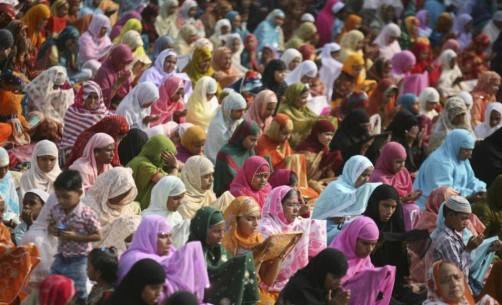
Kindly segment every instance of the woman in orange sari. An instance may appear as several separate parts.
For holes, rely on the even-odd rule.
[[[51,14],[50,9],[46,4],[37,4],[28,10],[22,19],[21,19],[23,23],[27,25],[27,36],[31,41],[31,42],[36,49],[39,49],[42,44],[45,40],[44,29]]]
[[[302,194],[303,197],[309,200],[317,198],[320,195],[314,190],[309,187],[307,175],[307,164],[305,155],[301,154],[295,154],[289,143],[289,139],[293,131],[293,121],[286,115],[278,112],[265,132],[265,134],[261,136],[255,149],[256,154],[261,156],[268,160],[272,166],[274,170],[281,169],[289,169],[296,173],[299,179],[298,184],[298,188]]]

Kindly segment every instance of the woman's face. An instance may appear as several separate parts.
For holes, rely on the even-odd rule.
[[[57,158],[54,156],[47,155],[45,156],[38,156],[37,158],[37,162],[39,169],[45,173],[48,173],[53,170],[55,165],[57,161]]]
[[[225,25],[221,27],[221,35],[225,35],[229,33],[230,31],[230,27],[229,27],[226,25]]]
[[[212,188],[213,180],[214,182],[213,173],[210,173],[202,176],[201,177],[201,189],[204,191],[206,191]]]
[[[99,98],[97,93],[95,92],[91,92],[84,101],[84,108],[91,110],[96,109],[98,105],[98,102]]]
[[[460,125],[464,123],[465,121],[466,113],[461,113],[454,117],[451,123],[453,124],[451,125]]]
[[[211,57],[210,57],[202,59],[199,63],[199,68],[201,71],[202,72],[208,72],[206,71],[210,68],[211,62]]]
[[[393,89],[390,93],[385,95],[385,104],[388,104],[394,102],[396,99],[398,94],[399,93],[394,90]]]
[[[357,178],[355,183],[354,184],[355,187],[357,188],[368,182],[371,175],[374,169],[373,167],[369,167]]]
[[[215,93],[207,93],[206,96],[207,101],[210,101],[215,95]]]
[[[398,37],[392,36],[390,37],[389,37],[387,42],[389,45],[398,40],[400,38]]]
[[[285,142],[285,141],[289,140],[290,137],[293,131],[287,128],[281,128],[280,132],[279,133],[278,141],[281,143]]]
[[[193,155],[202,155],[204,151],[205,139],[203,140],[197,141],[193,143],[192,144],[189,151]]]
[[[65,4],[57,8],[56,15],[59,17],[63,17],[67,15],[68,13],[69,6],[66,2]]]
[[[100,148],[95,149],[94,152],[95,159],[98,164],[109,164],[112,162],[114,155],[114,144],[110,144],[110,145]]]
[[[414,114],[418,114],[420,110],[419,108],[419,104],[418,100],[414,100],[416,101],[410,105],[410,111]]]
[[[310,92],[306,91],[299,96],[295,102],[295,106],[298,108],[302,108],[306,106],[308,97]]]
[[[174,14],[175,13],[177,9],[177,5],[172,5],[168,7],[167,6],[166,12],[167,10],[167,15],[169,16]]]
[[[419,127],[420,126],[416,125],[412,127],[405,133],[405,140],[409,143],[413,142],[418,137],[419,131]]]
[[[450,61],[450,69],[453,69],[455,66],[457,61],[456,56],[454,59],[453,57]]]
[[[144,303],[148,305],[155,305],[159,303],[162,290],[163,290],[163,284],[156,284],[152,285],[146,285],[143,289],[141,294],[141,298]]]
[[[501,120],[501,113],[497,111],[491,111],[490,116],[490,127],[495,127],[500,124]]]
[[[68,39],[65,43],[65,47],[68,49],[73,53],[77,53],[79,48],[78,39]]]
[[[164,256],[168,254],[171,246],[172,244],[172,234],[167,232],[159,232],[157,236],[157,255],[162,256]]]
[[[242,145],[246,150],[250,150],[254,149],[254,148],[257,144],[258,138],[259,137],[254,135],[250,135],[245,137],[242,143]]]
[[[184,95],[184,88],[179,88],[170,98],[174,101],[180,101],[178,100],[183,99]]]
[[[194,18],[196,15],[197,11],[197,7],[193,7],[189,9],[188,14],[189,17]]]
[[[303,75],[300,80],[300,82],[304,84],[308,84],[309,86],[314,87],[314,84],[315,78],[311,77],[307,75]]]
[[[244,110],[246,109],[239,109],[235,110],[231,110],[230,116],[232,120],[236,121],[237,120],[241,119],[244,113]]]
[[[328,146],[334,136],[334,132],[323,132],[325,133],[321,133],[318,135],[318,139],[319,143],[320,143],[325,146]]]
[[[362,39],[358,41],[355,47],[355,50],[358,51],[363,49],[364,45],[364,43],[365,43],[363,39]]]
[[[98,36],[99,38],[103,38],[107,33],[108,31],[107,27],[101,27],[100,31],[98,32]]]
[[[490,92],[489,93],[493,94],[497,94],[498,90],[499,91],[501,80],[499,79],[492,81],[490,85],[490,90],[489,90]]]
[[[393,160],[392,165],[392,172],[395,174],[402,170],[404,168],[405,164],[405,159],[402,159],[401,158]]]
[[[183,193],[176,196],[169,196],[166,204],[167,210],[173,212],[177,211],[177,210],[181,204],[183,198],[185,194],[185,192],[183,192]]]
[[[231,53],[229,52],[225,52],[224,56],[222,58],[222,69],[226,69],[224,70],[230,69],[232,64]]]
[[[273,113],[276,108],[277,104],[273,102],[269,103],[267,103],[265,110],[261,115],[262,120],[264,120],[270,117]]]
[[[392,199],[384,199],[386,200],[381,200],[378,207],[379,213],[379,217],[382,222],[388,222],[391,218],[395,212],[397,208],[397,204],[396,200]]]
[[[368,257],[373,251],[375,248],[377,244],[377,240],[368,240],[360,239],[358,238],[355,251],[357,257],[362,258]]]
[[[292,192],[292,194],[288,198],[283,201],[282,205],[283,209],[283,213],[285,217],[289,224],[290,223],[292,222],[298,217],[299,213],[299,209],[300,207],[299,200],[298,196],[296,192]]]
[[[331,273],[328,272],[326,275],[324,282],[324,286],[325,290],[336,290],[341,288],[341,283],[342,277],[337,277]]]
[[[237,219],[237,229],[239,234],[243,237],[248,237],[257,232],[257,228],[261,217],[259,213],[255,214],[251,214],[243,216],[238,216]]]
[[[108,199],[108,206],[113,209],[121,209],[124,205],[129,203],[129,201],[125,201],[125,200],[132,190],[132,188],[131,188],[125,192],[114,197]]]
[[[174,55],[170,55],[165,58],[163,68],[164,72],[169,73],[173,72],[176,67],[177,59]]]
[[[213,247],[219,245],[222,241],[224,236],[225,230],[225,225],[223,221],[222,223],[216,224],[211,226],[208,231],[207,236],[207,240],[206,242],[208,246]]]
[[[258,191],[260,190],[267,185],[268,180],[270,176],[270,172],[269,171],[267,172],[263,172],[255,174],[252,179],[251,183],[251,187],[254,191]]]
[[[231,23],[234,29],[235,28],[240,28],[242,21],[242,19],[240,15],[235,16],[234,18],[231,22]]]
[[[295,69],[301,62],[302,59],[300,57],[296,57],[292,60],[291,60],[288,66],[288,69],[291,71]]]
[[[352,67],[352,76],[358,76],[360,74],[364,67],[362,66],[364,65],[357,64],[353,64]]]
[[[241,47],[241,40],[236,38],[234,39],[233,40],[231,46],[231,48],[230,48],[233,54],[237,53]]]
[[[450,301],[454,303],[461,302],[463,299],[465,289],[464,282],[464,277],[461,271],[457,267],[453,265],[448,263],[444,263],[440,269],[439,284],[439,290],[441,295],[446,298]]]
[[[274,79],[276,83],[282,83],[285,79],[286,71],[282,70],[278,70],[274,72]]]
[[[437,104],[436,102],[428,101],[427,101],[425,105],[425,107],[427,111],[431,111],[435,109],[436,109]]]
[[[284,18],[282,17],[277,16],[274,20],[275,25],[278,26],[282,26],[284,22]]]

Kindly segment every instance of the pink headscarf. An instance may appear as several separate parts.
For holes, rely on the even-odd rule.
[[[335,5],[339,0],[328,0],[322,9],[319,13],[316,19],[316,26],[319,34],[320,40],[320,45],[324,45],[326,43],[331,42],[332,38],[332,31],[334,20],[332,9],[333,5]]]
[[[392,71],[395,75],[399,75],[408,74],[411,69],[413,68],[416,63],[416,59],[415,55],[411,52],[407,50],[406,50],[395,54],[392,58],[391,62],[392,64]]]
[[[109,19],[105,16],[96,14],[92,16],[91,22],[87,31],[80,36],[79,43],[79,60],[83,63],[91,59],[98,60],[104,57],[109,48],[112,44],[110,38],[106,35],[100,38],[98,36],[101,28],[105,27],[109,31],[111,27]]]
[[[273,118],[274,117],[270,116],[263,120],[263,115],[269,103],[273,103],[277,104],[278,102],[276,94],[272,91],[267,89],[262,91],[255,97],[254,101],[246,112],[245,119],[251,121],[255,121],[263,132],[269,126]]]
[[[401,197],[409,194],[412,190],[412,184],[413,182],[411,176],[405,166],[397,173],[392,172],[394,161],[398,159],[406,160],[407,154],[405,149],[399,142],[390,142],[385,144],[376,162],[375,169],[370,179],[371,182],[381,182],[393,186],[398,192]]]
[[[174,112],[183,110],[184,108],[183,98],[182,96],[176,101],[171,100],[171,98],[179,89],[184,88],[184,81],[180,78],[176,76],[170,76],[164,80],[159,89],[159,99],[152,105],[151,110],[152,115],[158,115],[161,117],[155,123],[151,123],[151,127],[161,124],[166,123],[173,120],[173,116]]]
[[[238,172],[236,176],[233,180],[230,185],[230,193],[236,197],[241,196],[249,196],[255,199],[262,208],[265,201],[272,188],[268,183],[258,191],[252,190],[251,184],[253,177],[258,173],[267,171],[270,173],[271,171],[269,163],[263,157],[257,156],[252,156],[245,161],[242,167]]]
[[[112,164],[104,164],[100,172],[97,166],[95,158],[94,150],[96,149],[103,148],[107,146],[115,143],[115,140],[109,135],[105,133],[95,133],[91,138],[85,147],[81,157],[74,162],[70,167],[71,169],[79,171],[82,177],[83,181],[83,186],[84,190],[85,190],[92,186],[95,182],[98,175],[112,168]]]

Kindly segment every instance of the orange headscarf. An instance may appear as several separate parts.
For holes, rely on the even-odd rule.
[[[447,262],[441,260],[434,263],[432,267],[432,272],[431,277],[428,281],[428,287],[434,294],[436,298],[445,303],[449,305],[458,305],[461,303],[451,301],[446,298],[447,297],[442,295],[439,287],[441,267]],[[467,283],[464,278],[464,300],[470,305],[474,305],[475,303],[474,299],[470,291],[470,289]]]
[[[38,49],[42,44],[45,40],[45,34],[37,29],[38,25],[45,19],[46,20],[51,16],[51,12],[49,6],[42,4],[37,4],[28,10],[27,12],[21,20],[27,27],[27,36],[31,41],[33,45]]]

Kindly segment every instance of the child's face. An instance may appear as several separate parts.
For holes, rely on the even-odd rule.
[[[23,213],[31,215],[32,219],[36,220],[39,214],[42,207],[43,207],[43,203],[41,199],[36,194],[32,193],[26,193],[23,199]]]
[[[65,210],[70,210],[74,208],[80,201],[80,199],[82,192],[81,190],[77,191],[72,190],[56,189],[55,192],[58,202],[63,208]]]
[[[99,271],[96,270],[92,264],[90,259],[88,257],[87,268],[87,274],[90,281],[97,282],[99,279]]]

